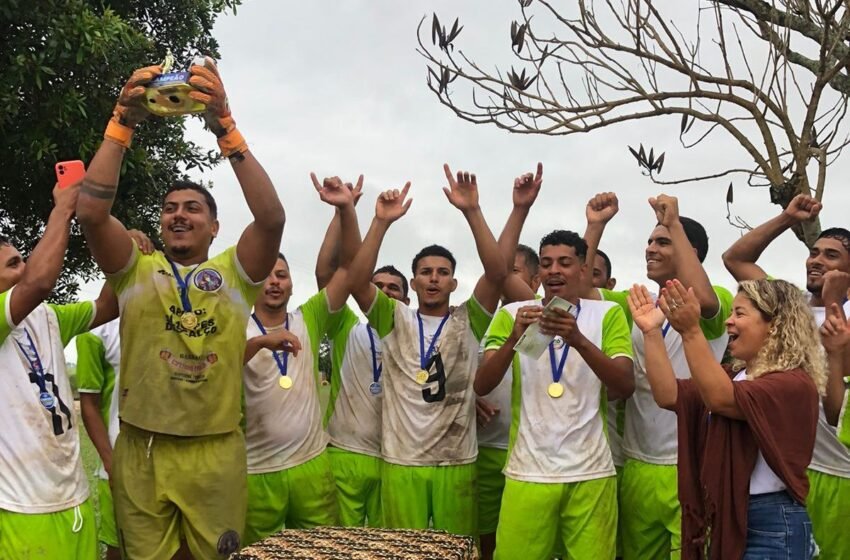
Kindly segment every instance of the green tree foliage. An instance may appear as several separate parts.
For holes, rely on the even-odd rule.
[[[194,55],[202,53],[218,58],[218,45],[211,33],[216,16],[227,10],[234,10],[241,0],[4,0],[0,5],[0,136],[4,145],[0,155],[0,229],[26,256],[39,239],[52,205],[51,190],[55,182],[54,166],[57,161],[80,159],[88,163],[97,148],[121,87],[134,68],[159,63],[170,48],[179,64],[188,64]],[[128,227],[140,229],[157,239],[161,196],[169,184],[192,169],[206,170],[219,161],[216,152],[183,139],[184,120],[152,118],[141,125],[124,161],[115,212]],[[97,273],[78,228],[74,228],[65,267],[54,296],[58,301],[67,300],[77,291],[77,280],[94,278]]]

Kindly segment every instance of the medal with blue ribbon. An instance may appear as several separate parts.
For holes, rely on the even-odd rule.
[[[569,352],[571,347],[563,340],[563,351],[561,355],[560,361],[556,361],[555,348],[555,339],[548,346],[553,382],[548,385],[547,392],[551,398],[560,398],[564,393],[564,387],[560,382]],[[581,303],[576,306],[577,311],[575,316],[576,321],[581,311]]]
[[[29,349],[25,348],[17,339],[16,343],[29,364],[37,386],[39,391],[39,400],[43,407],[49,410],[55,409],[55,399],[46,389],[45,371],[36,346],[28,330],[24,329],[29,345]]]
[[[428,382],[429,374],[427,370],[427,366],[432,355],[442,330],[450,316],[447,313],[442,319],[432,338],[426,353],[424,343],[425,338],[423,320],[418,310],[417,315],[419,331],[420,361],[420,369],[416,374],[415,379],[418,384],[423,385]]]
[[[189,296],[189,283],[193,274],[200,265],[200,263],[193,268],[183,278],[179,273],[177,265],[170,259],[167,260],[171,266],[176,283],[177,282],[179,295],[183,312],[180,316],[180,323],[186,330],[193,330],[198,324],[198,319],[192,309],[192,305]]]
[[[275,351],[273,349],[272,354],[281,375],[279,382],[280,387],[287,390],[293,386],[292,378],[288,374],[288,352],[282,352],[283,356],[281,357],[281,352]],[[266,330],[256,315],[253,312],[251,316],[262,335],[268,335]],[[289,329],[289,316],[287,315],[284,328]]]
[[[380,382],[380,378],[382,370],[382,364],[379,364],[377,355],[376,346],[373,330],[368,324],[366,327],[369,337],[372,362],[373,379],[371,384],[369,386],[370,393],[375,396],[379,395],[382,391],[382,386]]]

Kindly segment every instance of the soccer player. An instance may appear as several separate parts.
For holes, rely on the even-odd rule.
[[[617,511],[615,471],[605,434],[603,398],[627,398],[634,388],[628,327],[624,314],[617,304],[580,299],[586,268],[586,244],[576,233],[560,230],[547,235],[540,242],[540,278],[544,291],[544,301],[532,300],[516,302],[501,308],[494,318],[486,337],[484,362],[476,374],[475,391],[484,396],[497,386],[509,366],[513,371],[511,446],[505,472],[506,480],[497,533],[496,559],[549,559],[560,541],[566,549],[566,558],[610,558],[614,556]],[[518,354],[513,348],[528,326],[538,321],[542,333],[555,337],[539,358]],[[542,304],[548,304],[556,296],[573,304],[574,312],[554,308],[544,314]]]
[[[628,560],[636,559],[679,557],[681,546],[681,512],[677,488],[678,433],[675,413],[659,408],[653,398],[646,374],[643,333],[632,325],[631,334],[635,357],[635,393],[626,401],[622,447],[625,458],[619,491],[621,539],[623,559]],[[732,294],[724,288],[712,285],[702,266],[708,250],[708,238],[703,227],[694,220],[679,216],[677,198],[663,195],[650,199],[657,223],[649,236],[645,251],[647,277],[661,287],[669,280],[677,278],[686,286],[693,288],[701,304],[702,319],[700,325],[718,361],[722,358],[728,339],[724,323],[730,313]],[[618,201],[613,193],[602,193],[589,200],[586,210],[588,254],[595,254],[606,224],[618,211]],[[665,345],[678,378],[691,378],[679,334],[665,325]],[[616,292],[605,289],[594,289],[586,295],[592,299],[600,298],[618,303],[625,313],[631,326],[631,316],[627,302],[628,291]]]
[[[89,560],[97,556],[97,534],[94,510],[88,498],[89,490],[80,455],[80,443],[72,391],[66,370],[63,348],[73,337],[117,316],[117,305],[111,291],[106,288],[96,301],[63,305],[45,304],[61,271],[80,186],[72,186],[65,189],[53,188],[54,205],[42,236],[26,262],[7,238],[0,236],[0,370],[0,547],[0,559],[41,558],[48,560]]]
[[[592,283],[595,288],[612,290],[615,288],[617,281],[612,275],[612,265],[609,256],[601,250],[597,249],[592,271]]]
[[[108,479],[112,470],[112,451],[119,432],[118,400],[115,390],[118,385],[120,366],[120,351],[119,320],[114,320],[76,337],[77,361],[77,383],[80,396],[80,411],[85,428],[101,460],[101,465],[96,474],[100,521],[98,540],[106,546],[106,560],[120,560],[120,553],[112,497]]]
[[[374,329],[361,321],[347,303],[328,334],[331,346],[332,368],[330,382],[330,395],[325,420],[330,440],[328,452],[336,485],[341,525],[359,527],[365,526],[382,527],[380,474],[381,464],[381,414],[383,398],[381,341]],[[344,240],[341,234],[340,214],[337,210],[328,228],[316,263],[316,279],[320,289],[325,287],[339,266],[341,249]],[[372,283],[390,298],[409,304],[407,278],[391,264],[377,269],[373,274]],[[362,175],[352,190],[356,204],[361,192],[363,181]],[[358,233],[350,239],[361,239]]]
[[[478,457],[476,462],[479,488],[479,526],[482,560],[491,560],[496,546],[496,535],[505,481],[503,470],[506,464],[511,418],[511,399],[512,373],[509,367],[503,379],[489,395],[475,399],[478,418]],[[543,174],[542,164],[538,163],[536,174],[528,173],[514,179],[513,197],[513,208],[500,235],[498,242],[506,263],[509,267],[509,275],[504,284],[502,298],[503,306],[515,301],[535,298],[540,285],[539,274],[539,259],[535,249],[518,243],[522,228],[542,186]]]
[[[475,397],[472,386],[479,344],[497,304],[507,269],[497,243],[485,221],[478,202],[477,180],[474,174],[459,172],[456,180],[446,164],[444,170],[450,187],[443,189],[451,204],[463,212],[472,232],[485,272],[469,300],[456,307],[450,306],[450,296],[457,286],[454,257],[446,248],[435,245],[424,248],[413,259],[411,286],[418,296],[419,309],[415,310],[387,295],[370,282],[381,243],[390,225],[406,213],[411,201],[404,202],[407,190],[384,193],[379,200],[371,226],[349,271],[352,293],[382,341],[382,389],[384,397],[382,420],[382,506],[385,525],[392,528],[426,529],[430,526],[456,534],[477,536],[476,430]]]
[[[137,70],[123,88],[101,145],[90,165],[80,193],[77,212],[91,252],[118,295],[121,312],[121,364],[119,386],[119,411],[122,425],[113,455],[112,486],[120,546],[124,557],[135,559],[167,559],[178,549],[181,533],[195,558],[226,557],[238,549],[245,520],[247,490],[245,440],[240,429],[242,382],[240,373],[245,350],[245,334],[252,305],[276,261],[285,215],[272,183],[235,126],[219,74],[211,58],[203,66],[191,66],[192,97],[206,104],[205,118],[234,171],[254,218],[235,245],[210,259],[210,245],[219,231],[216,202],[207,189],[194,183],[176,182],[166,192],[160,220],[164,250],[145,256],[135,247],[122,223],[110,215],[124,153],[130,143],[135,126],[149,114],[141,105],[147,83],[162,71],[158,66]]]
[[[834,417],[830,423],[822,406],[819,418],[815,446],[809,470],[810,490],[806,504],[811,518],[814,535],[820,549],[820,558],[825,560],[850,559],[850,540],[845,535],[845,522],[850,516],[850,451],[837,439]],[[787,230],[817,216],[822,208],[821,204],[809,195],[796,196],[781,213],[741,237],[723,255],[724,264],[737,281],[764,278],[767,274],[756,262],[771,242]],[[850,272],[850,231],[843,228],[830,228],[823,231],[810,249],[805,263],[806,275],[806,289],[809,293],[809,301],[818,326],[825,322],[827,300],[826,279],[828,271]],[[845,314],[850,314],[850,305],[846,302],[846,286],[830,299],[844,307]]]
[[[290,313],[287,308],[293,289],[293,283],[287,260],[280,255],[257,300],[248,326],[244,373],[248,460],[248,505],[245,542],[251,544],[285,527],[306,529],[318,526],[338,525],[339,519],[336,491],[329,455],[325,451],[329,439],[323,425],[318,390],[319,383],[318,358],[321,339],[337,321],[348,296],[346,269],[360,244],[352,191],[337,178],[326,178],[321,186],[313,175],[315,186],[323,201],[335,206],[340,217],[340,237],[343,241],[339,267],[325,288]],[[286,333],[291,333],[298,353],[289,352],[281,343],[292,343]]]

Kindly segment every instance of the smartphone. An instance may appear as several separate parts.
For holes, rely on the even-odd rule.
[[[79,160],[58,162],[55,166],[56,177],[61,190],[82,181],[85,175],[85,167],[83,162]]]

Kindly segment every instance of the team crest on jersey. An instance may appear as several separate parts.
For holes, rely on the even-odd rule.
[[[203,291],[212,292],[217,291],[221,286],[223,282],[221,274],[215,270],[210,268],[206,268],[194,274],[194,283],[197,288]]]

